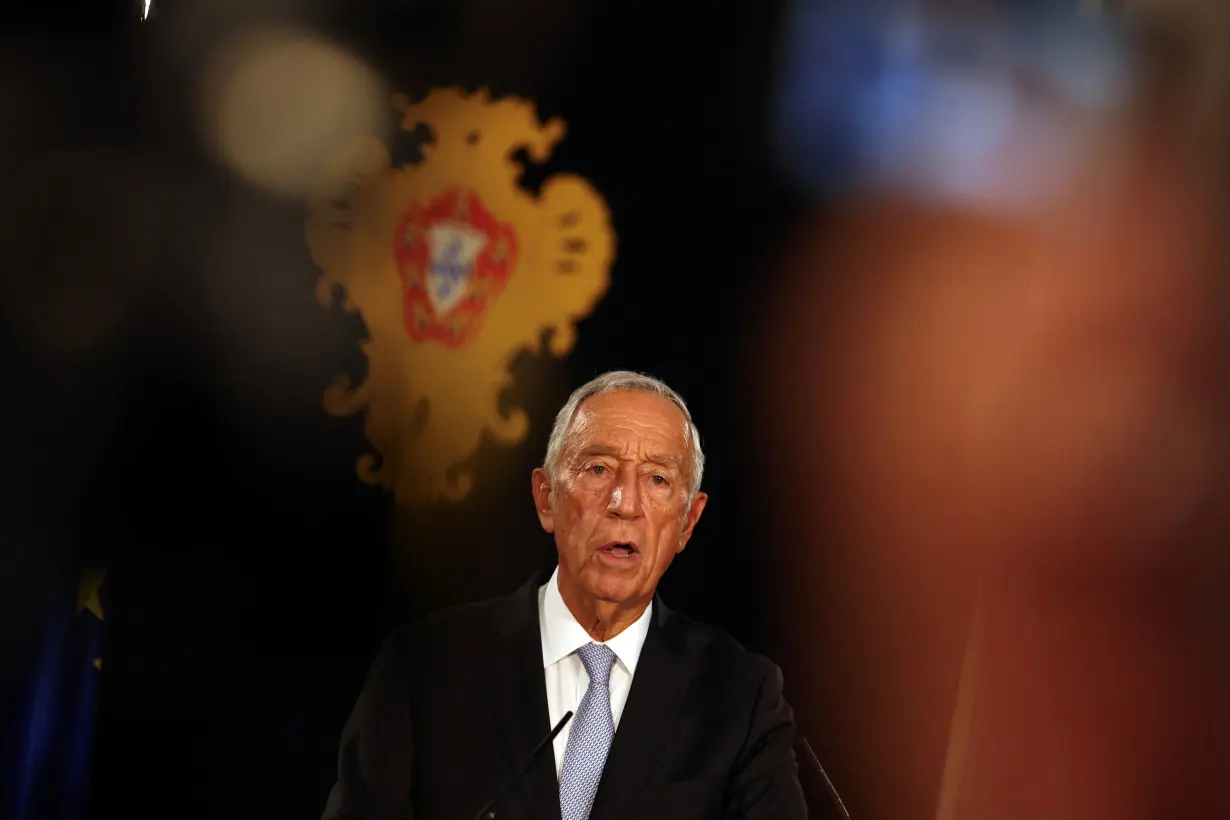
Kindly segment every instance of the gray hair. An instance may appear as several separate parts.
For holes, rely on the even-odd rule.
[[[649,375],[628,371],[612,371],[602,374],[573,391],[568,399],[556,416],[548,441],[544,467],[554,481],[559,460],[581,404],[586,400],[595,396],[616,392],[643,392],[659,396],[672,402],[681,412],[684,418],[684,440],[690,451],[690,484],[688,490],[689,504],[700,489],[704,467],[704,458],[699,433],[688,408],[681,396],[662,381]]]

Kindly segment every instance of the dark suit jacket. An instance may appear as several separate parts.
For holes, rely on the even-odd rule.
[[[323,820],[471,820],[485,802],[512,787],[496,808],[499,819],[559,820],[558,788],[551,747],[546,747],[519,782],[515,775],[530,763],[531,753],[550,731],[538,619],[537,590],[550,576],[543,572],[510,596],[448,610],[401,628],[389,637],[380,651],[341,738],[338,781],[330,794]],[[780,670],[767,659],[747,652],[724,633],[691,621],[654,600],[653,619],[591,813],[591,820],[694,820],[726,818],[793,820],[807,816],[794,753],[795,727],[791,709],[783,699]]]

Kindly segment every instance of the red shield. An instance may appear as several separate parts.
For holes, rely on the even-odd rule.
[[[394,241],[394,254],[403,286],[405,327],[410,338],[417,342],[436,341],[455,348],[466,345],[477,331],[486,309],[502,290],[515,264],[517,252],[516,235],[510,224],[499,222],[484,206],[475,191],[452,187],[430,202],[410,204],[400,219]]]

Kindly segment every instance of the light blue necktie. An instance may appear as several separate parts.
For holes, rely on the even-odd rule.
[[[609,691],[609,678],[616,657],[613,651],[605,646],[591,643],[581,648],[578,653],[589,677],[589,685],[576,712],[566,747],[560,782],[560,799],[562,820],[588,820],[615,731]]]

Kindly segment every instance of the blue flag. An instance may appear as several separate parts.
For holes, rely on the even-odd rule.
[[[102,588],[106,574],[100,570],[87,570],[76,586],[66,585],[49,603],[42,632],[42,642],[20,690],[8,739],[6,783],[2,816],[18,820],[83,820],[85,812],[96,701],[101,667],[101,648],[103,623]]]

